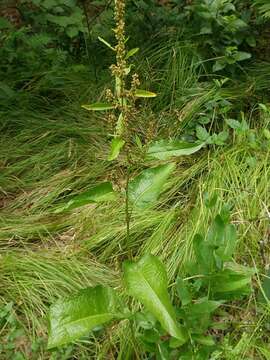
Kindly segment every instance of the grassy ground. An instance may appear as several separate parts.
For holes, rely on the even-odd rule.
[[[55,211],[71,197],[104,180],[112,180],[117,187],[123,187],[124,175],[124,164],[111,164],[106,161],[109,145],[107,136],[108,126],[102,117],[87,112],[79,107],[83,103],[95,99],[103,88],[103,84],[96,85],[86,72],[63,73],[51,84],[46,76],[31,84],[18,97],[17,106],[12,99],[1,109],[0,172],[0,297],[1,309],[6,309],[6,304],[13,304],[7,311],[1,310],[0,315],[2,345],[0,359],[134,359],[133,351],[140,345],[134,343],[125,322],[84,339],[79,343],[53,353],[46,352],[47,314],[49,305],[56,299],[86,286],[100,283],[119,286],[121,262],[131,248],[134,257],[149,252],[158,255],[166,265],[171,282],[178,272],[183,270],[183,263],[192,257],[191,240],[196,232],[205,230],[213,215],[203,205],[204,192],[218,195],[218,201],[213,212],[217,212],[225,202],[233,205],[232,217],[238,232],[238,244],[235,256],[240,263],[256,266],[261,273],[268,264],[268,246],[261,246],[269,241],[270,167],[270,148],[264,145],[263,131],[269,124],[268,116],[258,111],[254,94],[266,88],[267,77],[261,75],[257,66],[246,78],[244,83],[231,85],[218,93],[211,84],[202,81],[203,66],[199,70],[198,59],[184,50],[171,54],[167,47],[155,54],[163,65],[162,70],[149,75],[147,81],[159,90],[160,99],[153,103],[152,109],[142,103],[137,126],[139,136],[145,141],[166,135],[178,134],[195,119],[206,103],[220,96],[235,102],[235,113],[247,94],[253,99],[254,106],[246,109],[246,116],[256,138],[256,146],[252,146],[247,136],[232,136],[226,146],[205,149],[195,155],[178,160],[176,169],[156,207],[145,212],[133,212],[129,245],[125,240],[125,205],[119,201],[101,205],[88,205],[64,214]],[[224,339],[224,353],[219,359],[270,359],[267,335],[270,309],[258,310],[256,296],[259,280],[254,278],[254,294],[240,304],[232,304],[235,309],[230,328]],[[149,164],[141,163],[133,170],[136,173]],[[149,53],[149,62],[158,60]],[[168,69],[173,69],[168,78]]]

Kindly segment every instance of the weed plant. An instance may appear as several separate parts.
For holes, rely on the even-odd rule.
[[[101,79],[97,87],[84,69],[45,74],[33,81],[21,93],[15,92],[7,102],[5,95],[1,112],[1,138],[0,145],[1,161],[0,188],[1,192],[0,233],[1,264],[0,269],[1,345],[0,358],[81,359],[114,357],[117,353],[119,359],[127,359],[142,353],[142,345],[133,338],[131,329],[125,321],[113,325],[103,332],[99,330],[74,344],[54,353],[46,351],[47,315],[49,304],[87,286],[94,286],[101,283],[120,289],[119,284],[122,260],[127,257],[131,246],[133,255],[139,258],[148,253],[156,254],[165,265],[171,290],[175,278],[180,273],[186,275],[185,264],[194,257],[192,241],[196,233],[204,233],[214,216],[204,206],[206,193],[210,199],[215,195],[219,196],[212,213],[219,213],[224,203],[231,204],[232,223],[236,226],[238,237],[234,258],[238,263],[256,268],[253,286],[254,290],[249,297],[229,305],[229,330],[217,333],[222,347],[219,359],[269,359],[268,335],[269,306],[258,303],[257,293],[263,279],[260,275],[268,265],[269,209],[269,147],[265,130],[269,129],[269,114],[258,107],[257,102],[268,103],[269,63],[252,65],[245,78],[229,80],[219,91],[221,97],[233,103],[233,119],[241,121],[239,110],[244,110],[249,129],[243,134],[228,126],[224,119],[217,118],[215,126],[221,131],[226,128],[230,135],[225,146],[209,145],[197,154],[176,160],[177,166],[153,208],[146,211],[133,210],[129,238],[126,242],[125,203],[118,199],[109,203],[89,204],[67,212],[56,212],[64,205],[96,184],[112,180],[123,190],[123,167],[126,161],[120,154],[119,165],[106,161],[109,151],[108,126],[103,116],[84,111],[79,105],[99,96],[107,86],[107,78]],[[150,83],[160,96],[150,104],[141,103],[138,134],[143,144],[168,136],[176,139],[216,95],[216,89],[208,78],[205,83],[204,69],[198,56],[177,43],[174,52],[162,44],[156,54],[150,48],[148,60],[149,77],[144,84],[146,89]],[[137,174],[149,167],[159,166],[162,160],[138,161],[132,170]],[[151,115],[156,128],[154,134],[149,134],[148,126]],[[131,151],[140,154],[137,143],[132,141]],[[138,305],[131,303],[131,310],[138,311]],[[168,69],[173,69],[168,77]],[[175,300],[175,289],[172,295]],[[140,55],[136,55],[139,63]]]

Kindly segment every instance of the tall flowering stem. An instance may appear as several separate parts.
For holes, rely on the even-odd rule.
[[[142,98],[155,97],[157,94],[144,90],[138,89],[140,83],[138,75],[135,73],[131,74],[131,66],[128,62],[130,57],[137,53],[138,48],[134,48],[128,51],[126,49],[126,45],[127,39],[125,33],[125,0],[115,0],[114,12],[115,26],[114,32],[117,45],[113,46],[104,39],[99,37],[99,40],[113,51],[115,52],[117,62],[109,67],[115,80],[115,88],[114,92],[109,89],[106,90],[106,97],[107,103],[96,103],[82,106],[87,110],[100,111],[114,110],[107,115],[108,123],[113,124],[114,133],[111,145],[111,151],[108,157],[108,161],[116,160],[121,150],[124,149],[126,157],[125,211],[126,222],[127,246],[130,249],[128,245],[130,236],[130,221],[131,215],[129,207],[129,182],[132,163],[130,147],[132,141],[131,120],[135,118],[136,112],[135,101],[138,97]],[[129,89],[126,88],[128,75],[131,79]],[[129,255],[131,258],[131,249]]]
[[[125,0],[115,0],[115,6],[114,17],[116,25],[114,30],[115,34],[116,42],[115,50],[116,54],[116,64],[111,66],[112,75],[115,77],[115,95],[118,103],[117,106],[120,111],[120,114],[118,120],[118,125],[121,122],[120,126],[118,126],[121,138],[122,136],[125,142],[125,148],[127,168],[126,173],[125,196],[125,209],[127,242],[129,242],[130,234],[130,223],[129,200],[129,193],[130,165],[129,135],[128,122],[128,109],[127,104],[129,93],[125,90],[126,86],[126,78],[129,72],[129,68],[127,66],[126,56],[127,52],[126,53],[125,20]]]
[[[112,73],[115,77],[116,83],[115,85],[116,95],[119,100],[124,98],[123,90],[125,89],[125,78],[127,74],[126,67],[127,69],[126,56],[126,52],[125,41],[126,43],[125,34],[125,0],[115,0],[115,8],[114,15],[116,26],[114,30],[117,43],[115,47],[116,55],[116,65],[111,66]],[[123,102],[121,105],[124,106]]]

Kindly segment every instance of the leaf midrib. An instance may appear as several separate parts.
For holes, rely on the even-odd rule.
[[[166,174],[164,174],[160,175],[160,179],[154,185],[154,179],[151,184],[146,187],[141,194],[138,195],[134,202],[134,204],[135,206],[144,194],[153,186],[158,186],[158,184],[160,184],[161,180],[162,182],[165,176],[165,180],[169,175],[171,171],[172,172],[174,169],[174,167],[173,166],[170,170],[168,167]],[[155,175],[153,179],[156,177],[158,177],[158,175]],[[162,191],[162,187],[164,186],[161,186],[161,190],[159,191]]]
[[[157,299],[158,304],[161,304],[162,310],[163,308],[168,315],[169,315],[169,319],[172,321],[175,326],[176,326],[175,322],[171,315],[166,308],[166,307],[155,292],[152,287],[148,280],[147,280],[141,271],[139,269],[139,272],[144,282],[148,287],[149,288],[150,288],[151,293],[153,293],[155,299]]]
[[[102,313],[104,314],[100,314],[84,317],[77,320],[65,323],[63,323],[63,326],[66,327],[70,325],[72,325],[91,318],[98,318],[96,319],[106,316],[116,317],[119,313]]]

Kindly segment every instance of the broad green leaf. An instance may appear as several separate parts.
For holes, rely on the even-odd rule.
[[[217,134],[215,133],[208,139],[207,143],[210,144],[214,144],[220,146],[225,145],[225,141],[227,140],[229,133],[227,131],[223,131]]]
[[[199,270],[202,274],[207,275],[213,271],[215,267],[215,262],[214,251],[215,245],[209,244],[209,242],[206,242],[204,238],[199,234],[196,234],[193,239],[194,253],[195,251],[196,260]]]
[[[223,281],[216,284],[215,291],[217,293],[226,292],[230,292],[241,289],[242,288],[249,284],[250,280],[248,277],[242,276],[235,274],[231,273],[231,274],[226,273],[228,274],[222,273],[223,276],[219,276],[218,279]],[[226,278],[227,278],[229,282],[227,283],[225,282]]]
[[[139,50],[139,48],[134,48],[130,50],[129,50],[127,54],[126,55],[126,59],[130,58],[131,57],[136,54]]]
[[[109,161],[111,161],[117,158],[121,150],[125,143],[125,141],[123,139],[119,138],[114,138],[111,143],[111,150],[110,154],[108,158]]]
[[[204,299],[200,299],[198,302],[190,304],[190,314],[192,317],[196,317],[205,315],[206,314],[210,314],[216,310],[217,308],[221,306],[222,302],[220,301],[214,301],[203,298]]]
[[[192,338],[197,342],[202,345],[209,346],[214,346],[215,344],[215,342],[212,336],[198,335],[193,335]]]
[[[82,105],[83,108],[87,110],[97,111],[101,111],[113,109],[116,108],[113,105],[105,103],[97,102],[98,103],[94,103],[89,105]]]
[[[234,57],[235,57],[236,62],[237,61],[241,61],[246,60],[250,58],[251,58],[251,54],[247,52],[239,51],[237,51],[237,52]]]
[[[235,249],[237,238],[235,226],[231,224],[225,224],[221,216],[217,215],[214,220],[211,226],[207,235],[207,239],[208,243],[216,247],[215,253],[219,256],[221,260],[226,261],[230,261],[232,257],[233,253]]]
[[[124,284],[130,296],[132,296],[142,303],[146,308],[149,311],[158,319],[164,329],[172,336],[180,340],[184,343],[187,339],[186,334],[183,328],[177,325],[175,312],[170,300],[167,288],[168,286],[167,274],[164,265],[160,262],[158,258],[150,254],[147,254],[141,258],[138,262],[125,261],[123,266],[124,274]]]
[[[56,210],[55,213],[60,213],[58,212],[66,211],[86,205],[90,203],[96,203],[106,201],[110,201],[115,199],[116,195],[115,191],[113,190],[112,185],[110,182],[104,182],[94,187],[89,190],[82,193],[69,200],[67,204],[66,204],[62,207]]]
[[[147,98],[152,98],[157,96],[157,94],[153,92],[148,91],[140,89],[137,89],[135,95],[136,97]]]
[[[212,301],[205,298],[200,298],[197,302],[193,303],[189,303],[184,309],[185,313],[184,313],[183,317],[187,326],[192,332],[197,334],[204,333],[211,325],[211,314],[223,303],[220,301]]]
[[[169,164],[161,165],[154,168],[146,169],[139,175],[129,182],[128,193],[129,199],[135,206],[143,208],[151,205],[155,203],[163,189],[163,188],[166,183],[168,178],[174,169],[176,164],[170,162]]]
[[[216,251],[217,255],[224,261],[229,261],[232,259],[233,253],[234,253],[237,241],[237,235],[235,227],[233,224],[227,224],[224,229],[223,237],[222,239],[222,243]]]
[[[211,291],[218,296],[223,299],[236,299],[249,294],[251,290],[251,280],[253,273],[254,275],[254,270],[252,269],[235,264],[231,264],[230,269],[229,267],[220,272],[211,279]]]
[[[196,134],[197,138],[201,141],[206,141],[210,136],[206,129],[203,127],[199,125],[197,125],[196,128]]]
[[[109,43],[104,39],[102,37],[98,36],[99,41],[100,41],[104,44],[109,48],[114,51],[115,51],[115,48]]]
[[[179,299],[180,299],[183,306],[187,305],[188,304],[192,301],[192,298],[188,287],[186,283],[179,277],[178,276],[176,283],[176,288],[178,295]]]
[[[223,240],[225,228],[225,225],[220,215],[217,215],[214,220],[209,229],[207,236],[207,242],[215,247],[220,245],[223,244]]]
[[[100,286],[86,288],[80,291],[76,294],[66,299],[60,300],[51,306],[49,316],[50,324],[48,346],[49,349],[62,345],[67,344],[80,338],[85,335],[96,326],[101,325],[115,319],[124,318],[123,311],[121,307],[119,299],[113,289],[108,287],[104,287],[99,285]]]
[[[215,72],[219,71],[225,68],[226,66],[226,62],[223,60],[217,60],[214,64],[212,69],[214,73]]]
[[[159,332],[155,329],[146,329],[148,330],[144,330],[143,334],[140,336],[140,340],[144,342],[151,343],[157,344],[156,343],[160,341],[160,336]]]
[[[234,119],[225,119],[225,121],[228,125],[230,127],[233,129],[240,129],[241,127],[241,123],[238,121]]]
[[[151,144],[147,152],[147,156],[150,158],[156,158],[162,160],[166,160],[172,157],[190,155],[200,150],[205,144],[206,143],[190,143],[178,140],[162,140],[154,142],[152,145]]]

